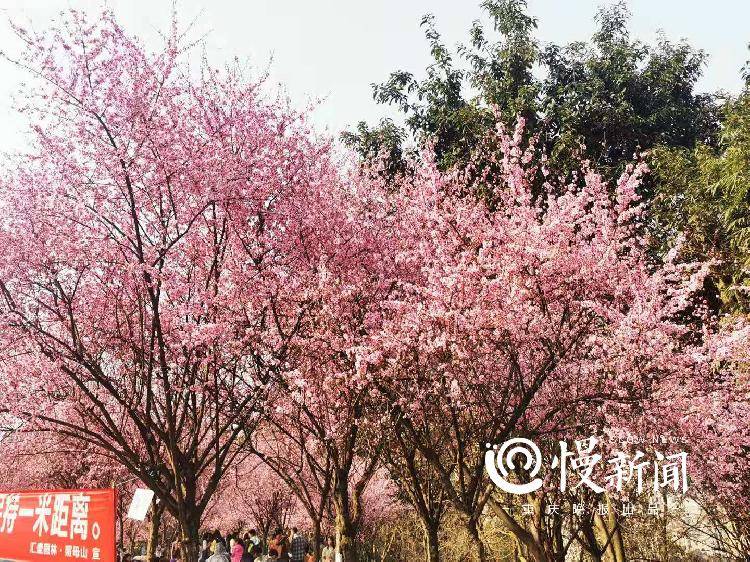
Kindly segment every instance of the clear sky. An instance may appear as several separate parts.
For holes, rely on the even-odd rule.
[[[419,23],[422,15],[432,12],[448,46],[465,40],[472,21],[480,17],[479,0],[175,0],[181,21],[196,20],[196,36],[206,33],[206,51],[215,64],[236,56],[262,70],[270,65],[272,83],[281,83],[297,105],[320,98],[322,102],[312,114],[315,124],[335,133],[361,120],[374,121],[385,115],[395,115],[395,109],[377,106],[372,100],[370,83],[383,81],[393,69],[406,69],[420,76],[430,57]],[[736,93],[741,85],[739,70],[748,57],[750,0],[630,0],[631,32],[635,37],[651,43],[661,29],[671,39],[685,38],[711,56],[699,89],[707,92],[721,89]],[[151,45],[158,40],[157,30],[167,28],[172,2],[159,0],[0,0],[0,20],[8,19],[42,30],[59,12],[71,6],[96,15],[105,5],[113,9],[125,27]],[[612,0],[529,0],[529,11],[539,19],[538,38],[543,42],[563,43],[590,37],[597,7]],[[7,150],[18,144],[21,121],[9,113],[10,97],[23,77],[8,63],[0,60],[0,150]],[[8,32],[4,21],[0,21],[0,49],[12,54],[18,47]]]

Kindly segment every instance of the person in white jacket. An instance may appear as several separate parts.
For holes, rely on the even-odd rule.
[[[222,541],[217,541],[214,554],[207,559],[207,562],[231,562],[225,546]]]

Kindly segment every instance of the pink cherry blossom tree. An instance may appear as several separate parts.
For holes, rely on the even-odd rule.
[[[389,287],[378,273],[382,255],[373,244],[378,233],[360,212],[359,202],[353,199],[361,195],[354,192],[347,196],[340,194],[316,212],[329,223],[323,239],[318,240],[306,253],[317,258],[304,268],[313,273],[313,282],[305,292],[310,296],[307,311],[298,331],[298,336],[290,346],[288,369],[283,371],[285,399],[281,398],[273,404],[279,411],[273,415],[276,432],[281,428],[289,435],[305,436],[303,440],[298,437],[293,450],[309,460],[310,476],[316,475],[317,501],[325,500],[323,493],[328,493],[335,513],[336,547],[344,562],[354,561],[356,539],[365,514],[363,497],[380,463],[380,451],[385,437],[372,422],[371,400],[373,385],[362,377],[360,350],[362,342],[361,334],[369,332],[377,322],[378,306]],[[324,505],[316,502],[316,511]]]
[[[650,414],[644,422],[653,432],[677,436],[690,456],[690,498],[696,501],[704,513],[707,523],[699,528],[700,540],[705,541],[725,556],[741,557],[750,545],[750,519],[747,515],[749,506],[750,480],[748,476],[750,468],[750,386],[747,379],[750,368],[750,328],[742,318],[706,319],[704,323],[704,360],[708,368],[699,371],[699,376],[682,376],[662,381],[643,404]]]
[[[310,430],[304,410],[297,404],[281,404],[296,399],[296,394],[287,395],[279,394],[260,428],[248,439],[248,447],[265,466],[274,478],[282,481],[289,493],[293,494],[306,513],[312,527],[312,531],[310,543],[316,556],[320,556],[322,541],[322,530],[327,516],[330,512],[334,475],[334,467],[331,457],[331,451],[319,441],[314,431]]]
[[[70,489],[92,487],[114,487],[124,480],[128,479],[128,474],[120,464],[103,455],[95,448],[79,441],[52,433],[41,433],[34,431],[26,431],[21,427],[4,433],[0,441],[0,471],[4,475],[0,485],[4,489],[38,489],[57,488]]]
[[[381,307],[381,330],[366,333],[362,346],[362,378],[377,387],[411,441],[435,471],[448,499],[465,520],[479,561],[487,556],[479,534],[480,521],[488,503],[536,561],[551,559],[542,539],[493,500],[494,486],[488,481],[483,464],[484,443],[500,443],[513,436],[546,439],[589,423],[600,429],[620,423],[619,417],[647,405],[651,392],[710,376],[705,345],[690,336],[692,328],[682,317],[690,308],[701,274],[652,261],[639,234],[642,209],[636,192],[644,167],[630,167],[612,188],[584,162],[578,176],[569,185],[533,164],[534,146],[523,147],[523,121],[512,134],[500,129],[488,144],[501,147],[498,153],[483,153],[483,161],[493,163],[480,170],[442,172],[426,158],[414,166],[414,176],[381,193],[392,267],[399,275]],[[494,192],[498,202],[491,208],[468,193]],[[533,189],[540,174],[547,177],[540,192]],[[440,428],[448,432],[450,439],[442,439]],[[655,411],[640,418],[654,419]]]
[[[426,558],[426,562],[438,562],[440,558],[440,547],[439,538],[440,526],[448,507],[447,495],[431,463],[427,462],[404,425],[405,421],[398,409],[394,409],[392,419],[388,417],[383,429],[391,439],[383,448],[383,463],[394,485],[416,513],[423,529]],[[448,440],[452,438],[447,431],[442,431],[440,426],[429,428],[434,438],[433,442],[437,451],[448,449]]]
[[[271,402],[259,443],[253,445],[257,453],[268,455],[267,446],[291,446],[291,459],[298,459],[305,478],[315,475],[315,512],[319,515],[325,493],[329,494],[333,506],[338,550],[345,562],[350,562],[356,556],[355,545],[361,522],[365,516],[363,497],[380,464],[380,452],[386,436],[377,428],[373,383],[365,377],[367,337],[380,329],[381,306],[394,284],[393,260],[389,259],[388,221],[380,197],[381,191],[366,183],[359,183],[359,174],[350,171],[357,168],[345,160],[339,164],[338,171],[327,175],[327,181],[313,184],[293,200],[300,210],[290,213],[285,228],[286,240],[294,241],[285,252],[290,270],[284,284],[285,296],[280,314],[287,324],[296,323],[295,336],[290,339],[284,363],[279,370],[279,384]],[[277,453],[265,459],[278,468]]]
[[[232,466],[227,473],[218,491],[207,509],[203,523],[204,528],[210,531],[216,529],[226,534],[254,528],[265,543],[277,528],[287,528],[291,523],[305,529],[307,524],[305,511],[286,483],[268,467],[250,455]]]
[[[285,253],[284,225],[293,209],[286,203],[291,193],[315,183],[325,167],[327,147],[311,141],[300,118],[279,101],[262,99],[259,82],[248,81],[236,66],[218,71],[204,62],[196,72],[185,66],[186,43],[175,22],[162,50],[152,53],[121,29],[108,12],[92,23],[78,12],[69,12],[58,26],[39,34],[16,27],[25,49],[14,62],[27,70],[33,83],[21,111],[30,118],[31,149],[6,163],[0,187],[3,215],[0,237],[4,250],[0,262],[0,391],[9,416],[83,442],[110,456],[152,489],[181,527],[184,560],[195,559],[200,519],[226,471],[241,450],[241,436],[252,430],[295,326],[294,318],[284,319],[283,291],[293,292]]]

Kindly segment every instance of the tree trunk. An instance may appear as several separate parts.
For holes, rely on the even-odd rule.
[[[585,550],[589,555],[592,561],[593,562],[601,562],[602,557],[599,542],[598,533],[595,526],[595,522],[588,521],[581,524],[581,533],[585,539],[580,541],[582,547],[582,551]]]
[[[548,560],[543,547],[531,532],[520,524],[496,501],[491,499],[489,504],[494,513],[498,516],[506,527],[513,534],[516,539],[520,556],[521,554],[524,560],[531,559],[535,562],[546,562]]]
[[[613,556],[615,562],[626,562],[625,548],[621,530],[616,515],[611,507],[610,501],[608,496],[607,501],[610,506],[609,523],[611,531],[611,545]]]
[[[606,519],[597,513],[594,520],[596,529],[599,535],[599,539],[602,545],[606,545],[601,557],[609,562],[626,562],[624,543],[620,527],[609,496],[605,495],[606,504],[608,507],[608,514]]]
[[[613,550],[615,557],[616,562],[626,562],[626,559],[624,543],[620,529],[616,529],[612,538],[612,544]]]
[[[336,550],[341,556],[341,562],[354,562],[356,557],[355,554],[354,543],[356,531],[353,520],[351,515],[348,486],[348,471],[338,470],[336,474],[336,480],[334,486],[334,504],[336,515],[335,519],[336,539]]]
[[[337,513],[336,522],[336,547],[337,551],[341,556],[341,562],[355,562],[356,557],[354,550],[354,533],[350,522],[344,521]]]
[[[485,546],[479,535],[478,524],[476,521],[470,520],[467,524],[467,526],[471,541],[475,559],[478,562],[487,562],[488,558]]]
[[[151,505],[148,540],[147,542],[146,559],[149,562],[154,562],[156,557],[155,552],[158,544],[159,532],[161,524],[161,519],[164,507],[162,502],[157,502],[155,496],[152,500]]]
[[[667,502],[667,498],[666,487],[662,492],[662,498],[664,510],[661,520],[663,524],[661,529],[662,533],[663,554],[662,555],[665,560],[667,560],[669,555],[669,537],[668,528],[667,509],[668,507]]]
[[[118,506],[119,530],[119,541],[120,549],[124,549],[124,523],[125,515],[123,507],[123,493],[116,493],[117,500]],[[114,480],[112,485],[114,488]],[[132,553],[132,546],[131,551]]]
[[[317,518],[312,518],[312,544],[315,560],[320,560],[321,552],[321,534],[321,520]]]
[[[199,534],[200,516],[195,507],[185,506],[181,506],[178,519],[180,527],[180,547],[182,562],[194,562],[198,560],[199,554]]]
[[[440,558],[439,551],[439,546],[438,525],[423,521],[423,528],[425,535],[425,558],[426,562],[439,562]]]

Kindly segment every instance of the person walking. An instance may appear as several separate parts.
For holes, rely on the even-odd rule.
[[[280,529],[277,531],[276,540],[277,550],[278,554],[277,559],[280,561],[288,562],[290,560],[289,555],[289,534],[284,532],[284,531]]]
[[[308,547],[308,543],[305,537],[299,533],[297,527],[293,527],[290,537],[290,546],[289,550],[290,554],[290,560],[293,562],[304,562],[304,558]]]
[[[170,562],[179,562],[180,556],[180,544],[178,541],[174,541],[171,547]]]
[[[274,533],[271,539],[268,544],[268,555],[274,559],[282,559],[282,553],[286,554],[285,542],[282,530],[278,528]]]
[[[233,537],[230,540],[230,548],[231,562],[241,562],[244,551],[243,543],[237,538]]]
[[[216,554],[216,548],[217,544],[222,544],[224,547],[224,552],[227,553],[227,545],[219,530],[215,530],[213,533],[213,539],[211,543],[211,552]]]
[[[325,545],[321,553],[321,562],[334,562],[335,558],[335,548],[334,541],[332,537],[327,537]]]
[[[263,554],[263,550],[260,544],[253,546],[252,550],[253,562],[265,562],[269,558]]]
[[[244,551],[241,558],[241,562],[254,562],[255,558],[254,550],[256,546],[250,541],[245,538],[242,542],[244,547]]]

